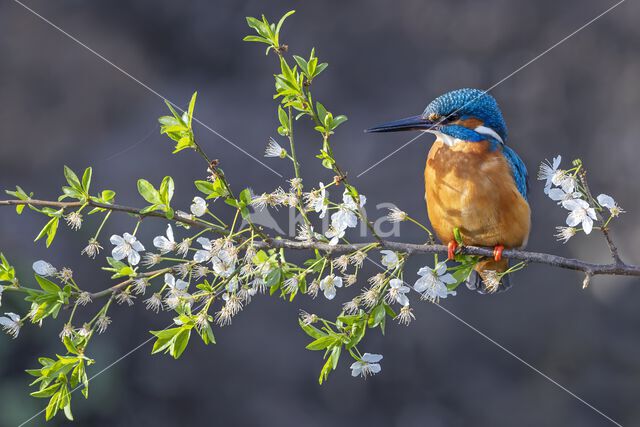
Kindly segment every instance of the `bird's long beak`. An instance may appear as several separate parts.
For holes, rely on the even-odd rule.
[[[391,132],[415,130],[436,130],[439,123],[431,121],[420,115],[418,115],[381,124],[365,130],[365,132],[370,133]]]

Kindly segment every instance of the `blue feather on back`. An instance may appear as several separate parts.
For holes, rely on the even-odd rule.
[[[517,154],[509,146],[503,145],[503,154],[509,164],[517,188],[526,201],[527,198],[529,188],[528,181],[528,176],[525,164]]]

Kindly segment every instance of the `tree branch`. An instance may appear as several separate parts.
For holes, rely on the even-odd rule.
[[[14,206],[25,205],[60,208],[66,209],[69,208],[79,208],[86,203],[80,201],[74,202],[63,202],[32,199],[26,200],[16,200],[0,200],[0,206]],[[155,217],[167,219],[165,215],[159,212],[153,212],[141,213],[141,209],[114,204],[107,204],[96,202],[90,200],[86,204],[88,206],[114,211],[128,213],[142,218],[147,217]],[[203,223],[196,218],[192,219],[176,215],[171,221],[201,228],[211,228],[215,231],[222,234],[226,234],[226,231],[221,227],[214,225]]]
[[[315,241],[311,242],[303,242],[280,238],[270,238],[267,240],[254,242],[255,246],[259,248],[282,248],[294,250],[321,250],[332,254],[352,252],[375,243],[382,248],[389,249],[410,254],[447,253],[447,246],[435,244],[415,244],[392,241],[382,239],[376,242],[331,245],[327,243]],[[630,265],[618,262],[607,264],[598,264],[551,254],[510,249],[503,252],[503,257],[527,262],[548,265],[554,267],[584,272],[589,278],[596,275],[611,275],[634,276],[640,277],[640,266]],[[64,208],[73,208],[82,206],[82,202],[64,202],[37,200],[0,200],[0,206],[30,205],[37,206],[46,206]],[[118,205],[110,205],[93,202],[88,203],[92,206],[127,213],[142,217],[148,216],[166,219],[163,214],[153,212],[141,214],[139,209],[131,207]],[[458,249],[461,254],[493,257],[493,252],[492,248],[468,246],[463,246]],[[172,221],[202,228],[212,228],[211,226],[194,219],[175,216]],[[92,297],[104,296],[117,291],[130,284],[132,280],[127,280],[112,287],[92,295]],[[222,234],[226,231],[213,226],[213,230]],[[148,277],[145,272],[138,277]]]

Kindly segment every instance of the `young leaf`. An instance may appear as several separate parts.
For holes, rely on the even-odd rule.
[[[187,116],[188,120],[187,121],[187,125],[191,128],[196,99],[197,97],[197,91],[193,93],[193,94],[190,101],[187,112]]]
[[[93,168],[89,167],[85,169],[82,180],[82,188],[85,194],[89,194],[90,185],[91,183],[92,173],[92,169]]]
[[[139,179],[137,183],[138,193],[148,202],[154,204],[162,204],[162,201],[159,192],[154,188],[152,184],[145,179]]]
[[[64,168],[64,175],[67,181],[71,187],[81,192],[82,188],[82,187],[79,180],[77,176],[70,168],[65,165]]]

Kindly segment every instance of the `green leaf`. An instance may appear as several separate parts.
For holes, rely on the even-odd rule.
[[[454,237],[458,245],[463,245],[463,240],[460,231],[461,230],[457,227],[455,227],[453,231]]]
[[[64,168],[64,175],[67,181],[71,187],[81,192],[82,188],[82,187],[79,180],[77,176],[70,168],[65,165]]]
[[[193,181],[195,186],[199,191],[207,196],[208,196],[213,193],[214,189],[213,188],[213,183],[209,181],[202,180]]]
[[[243,41],[252,42],[258,42],[267,44],[271,44],[271,42],[267,39],[263,37],[259,36],[252,35],[248,35],[243,38]]]
[[[307,61],[303,58],[299,56],[295,55],[293,55],[293,57],[303,73],[309,78],[311,77],[308,70],[308,65]]]
[[[334,346],[332,350],[330,359],[332,363],[332,369],[335,370],[339,361],[340,356],[342,347],[340,346]]]
[[[332,130],[336,128],[340,125],[348,120],[346,116],[344,115],[339,115],[333,119],[331,128]]]
[[[197,92],[198,91],[194,92],[189,103],[187,114],[188,120],[187,124],[191,129],[193,116],[197,96]]]
[[[364,336],[366,332],[366,322],[363,316],[362,320],[353,324],[351,330],[351,335],[350,339],[345,346],[347,350],[351,349],[355,346],[361,341]]]
[[[201,329],[198,329],[198,333],[199,333],[203,341],[206,345],[211,344],[216,344],[215,336],[214,335],[211,326],[207,323],[205,327]]]
[[[58,406],[60,397],[60,393],[56,392],[51,398],[46,408],[45,415],[46,422],[50,420],[57,414],[58,410]]]
[[[321,371],[319,378],[319,384],[322,384],[328,377],[328,376],[333,368],[333,362],[331,358],[329,358],[325,363]]]
[[[53,294],[57,295],[61,290],[61,289],[58,285],[44,277],[40,276],[36,274],[35,278],[42,290],[46,292],[46,293]]]
[[[302,319],[299,319],[299,324],[302,329],[305,333],[311,337],[317,339],[322,338],[327,336],[327,334],[312,325],[308,325],[303,322]]]
[[[306,349],[314,351],[323,350],[335,344],[339,340],[336,336],[329,335],[318,338],[306,346]]]
[[[89,192],[92,176],[92,169],[93,168],[89,167],[85,169],[82,180],[82,188],[85,194],[88,194]]]
[[[295,13],[295,10],[291,10],[282,16],[277,25],[275,29],[275,33],[277,37],[278,36],[282,26],[284,22],[287,18]]]
[[[29,394],[33,397],[40,398],[44,398],[51,397],[59,388],[61,384],[59,383],[53,383],[53,384],[38,391]],[[37,370],[38,374],[41,371]]]
[[[327,115],[327,111],[325,107],[320,102],[316,102],[316,109],[319,121],[323,124]]]
[[[172,350],[171,355],[175,358],[173,359],[178,359],[182,354],[186,348],[190,338],[191,332],[191,328],[183,328],[176,336],[174,340],[175,341]]]
[[[378,326],[385,318],[386,314],[384,304],[380,304],[374,308],[371,313],[369,319],[369,327],[374,328]]]
[[[239,195],[239,198],[244,204],[246,206],[250,204],[252,199],[250,190],[248,188],[244,188]]]
[[[152,184],[145,179],[139,179],[137,183],[138,193],[148,202],[154,204],[162,204],[162,201],[159,192],[154,188]]]
[[[165,176],[161,183],[159,192],[160,192],[162,202],[168,207],[172,198],[173,198],[175,187],[174,182],[171,176]]]
[[[46,247],[49,247],[53,241],[57,232],[59,221],[59,217],[56,216],[50,219],[37,236],[34,241],[38,240],[46,235],[47,236],[46,243]]]

